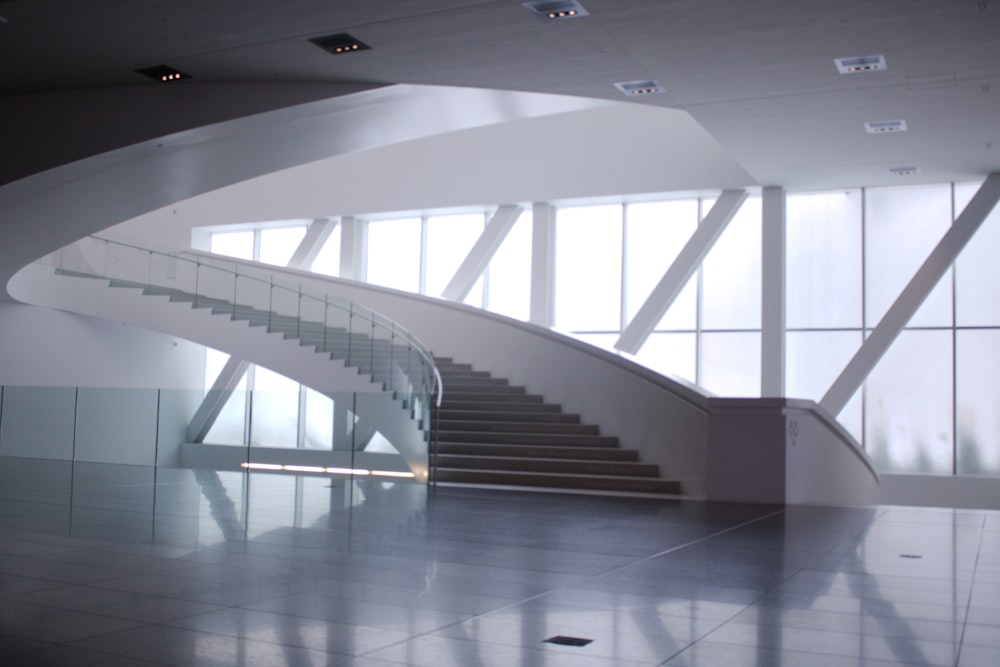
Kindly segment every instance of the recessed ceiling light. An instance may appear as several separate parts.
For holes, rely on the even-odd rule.
[[[844,74],[853,74],[887,70],[887,64],[883,54],[864,56],[838,58],[834,59],[835,64],[839,73]]]
[[[870,134],[874,134],[891,133],[907,131],[908,128],[905,120],[900,119],[896,120],[869,122],[865,122],[865,129]]]
[[[371,47],[357,39],[348,33],[338,33],[309,39],[309,41],[333,54],[342,54],[356,52],[362,50],[369,50]]]
[[[164,65],[159,65],[135,70],[135,72],[142,75],[161,82],[168,83],[191,78],[192,77],[174,68]]]
[[[630,97],[644,95],[665,93],[665,89],[655,80],[638,80],[626,82],[618,82],[613,85],[623,94]]]
[[[538,0],[531,2],[527,2],[522,5],[542,20],[551,20],[579,18],[585,16],[589,16],[589,12],[576,0]]]
[[[891,167],[887,170],[893,175],[900,176],[909,176],[918,174],[921,169],[917,166],[901,166],[899,167]]]

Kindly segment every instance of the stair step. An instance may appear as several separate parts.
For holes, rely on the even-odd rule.
[[[676,495],[681,493],[681,486],[679,482],[645,477],[623,477],[592,475],[581,475],[528,472],[509,472],[490,470],[456,469],[446,469],[438,468],[435,472],[435,481],[468,484],[484,484],[569,489],[596,491],[608,491]]]
[[[618,447],[618,441],[617,437],[582,434],[513,433],[502,433],[443,430],[439,428],[438,433],[439,442],[485,443],[508,444],[559,445],[566,445],[580,447]]]
[[[637,451],[617,448],[577,447],[562,445],[548,446],[544,445],[464,443],[458,442],[439,442],[437,446],[438,455],[496,456],[501,457],[563,459],[576,459],[610,461],[639,461]]]
[[[441,422],[457,420],[498,422],[520,422],[574,424],[580,424],[580,415],[563,413],[558,410],[558,406],[553,405],[551,411],[510,410],[502,411],[503,406],[498,406],[498,409],[488,410],[482,410],[443,408],[437,413]]]
[[[595,425],[587,424],[535,421],[526,423],[514,421],[462,420],[450,419],[441,414],[438,423],[438,428],[443,431],[489,432],[510,434],[514,433],[599,435],[599,428]]]
[[[658,465],[624,461],[575,460],[560,458],[487,456],[440,454],[436,458],[438,469],[464,469],[502,471],[542,472],[566,474],[601,475],[632,477],[647,477],[658,478]]]
[[[487,412],[545,413],[556,414],[560,413],[560,405],[543,403],[540,396],[536,397],[528,395],[521,398],[532,400],[516,401],[500,401],[464,400],[451,396],[447,386],[444,387],[444,397],[441,408],[442,412],[447,411],[464,411]]]
[[[544,398],[540,395],[526,394],[511,394],[499,392],[462,392],[456,391],[447,385],[444,385],[445,399],[449,405],[455,402],[472,403],[488,403],[492,402],[503,403],[513,403],[517,404],[522,403],[542,403]]]

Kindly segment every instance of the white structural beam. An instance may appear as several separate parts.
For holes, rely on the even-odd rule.
[[[521,206],[511,205],[502,205],[496,210],[478,239],[441,294],[442,298],[461,302],[466,298],[476,282],[486,269],[490,261],[510,231],[522,211]]]
[[[341,250],[339,272],[341,278],[356,280],[366,280],[366,264],[367,244],[365,223],[352,216],[343,216],[341,220]]]
[[[235,357],[230,357],[196,411],[187,428],[188,443],[201,443],[211,429],[226,403],[235,390],[249,366],[249,362]]]
[[[989,175],[970,202],[934,248],[875,328],[820,401],[820,405],[834,415],[839,413],[863,383],[901,331],[954,262],[962,250],[994,208],[1000,198],[1000,171]]]
[[[615,344],[615,348],[634,355],[639,350],[682,290],[749,194],[744,190],[726,190],[719,197],[710,211],[647,298]]]
[[[782,187],[765,187],[762,194],[762,314],[761,359],[761,397],[783,397],[785,393],[785,346],[786,330],[785,311],[786,289],[786,254],[785,193]]]
[[[531,273],[530,323],[551,328],[554,324],[554,280],[555,208],[549,203],[534,203],[533,210]]]
[[[305,235],[286,265],[290,268],[309,270],[319,253],[339,222],[324,217],[313,221],[308,227]]]

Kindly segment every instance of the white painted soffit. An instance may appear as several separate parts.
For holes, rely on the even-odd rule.
[[[346,156],[432,137],[445,137],[461,131],[580,111],[598,112],[616,107],[614,102],[561,96],[462,88],[398,85],[281,109],[187,131],[102,154],[37,174],[0,187],[0,233],[6,242],[0,247],[0,284],[6,285],[10,276],[22,266],[81,237],[172,204],[271,173],[337,156]],[[370,155],[368,178],[377,178],[383,195],[399,183],[386,175],[397,167],[386,163],[386,156]],[[475,199],[489,201],[492,186],[516,175],[501,167],[504,179],[470,176],[467,184],[479,187]],[[454,168],[467,171],[469,155],[488,162],[489,156],[471,154],[465,137],[444,141],[441,149],[460,153],[465,160]],[[409,162],[398,179],[418,182],[417,175],[428,170],[420,163]],[[527,163],[553,153],[554,147],[545,146],[528,155]],[[605,160],[600,171],[608,177],[622,166]],[[596,137],[606,136],[602,128],[587,125]],[[427,159],[427,145],[412,155]],[[601,155],[594,151],[588,158],[600,162]],[[535,181],[544,182],[543,174],[535,173]],[[526,163],[523,157],[515,168],[522,169]],[[566,169],[578,167],[564,160]],[[655,189],[669,189],[669,182]],[[579,138],[582,128],[571,133]],[[452,183],[452,193],[461,190]]]
[[[625,103],[606,102],[583,108],[454,131],[341,155],[268,174],[199,196],[123,225],[121,233],[156,236],[165,224],[192,227],[262,221],[521,202],[546,201],[661,192],[741,188],[757,184],[687,112]]]

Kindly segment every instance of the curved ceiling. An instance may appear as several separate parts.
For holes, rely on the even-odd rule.
[[[921,172],[903,182],[964,180],[1000,170],[1000,4],[992,0],[840,0],[774,0],[752,3],[741,0],[582,0],[590,15],[563,21],[541,21],[515,0],[345,0],[335,3],[316,0],[218,0],[200,3],[120,0],[50,3],[9,0],[0,3],[0,58],[4,63],[0,136],[5,145],[34,146],[39,154],[74,136],[117,136],[123,123],[162,127],[165,119],[197,106],[205,84],[255,84],[261,90],[232,104],[231,116],[336,94],[388,84],[424,84],[552,93],[622,101],[614,82],[655,78],[666,92],[642,97],[641,104],[687,111],[759,184],[817,188],[901,182],[887,171],[892,166],[918,166]],[[134,70],[158,64],[171,65],[194,77],[156,94],[154,103],[131,104],[161,85],[145,79]],[[370,45],[372,49],[335,57],[315,46],[308,38],[345,31]],[[838,75],[833,58],[884,54],[888,69],[868,74]],[[864,122],[905,118],[909,131],[880,137],[866,134]],[[93,104],[95,94],[108,102]]]

